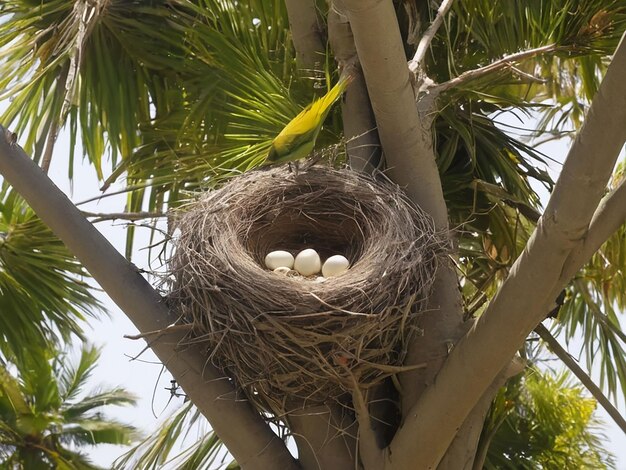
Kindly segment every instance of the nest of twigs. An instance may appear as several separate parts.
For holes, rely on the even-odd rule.
[[[174,279],[169,299],[183,319],[193,324],[193,342],[204,342],[211,361],[226,372],[257,408],[278,417],[296,408],[335,400],[341,402],[344,396],[356,386],[363,390],[400,371],[408,341],[416,332],[416,318],[425,309],[440,255],[445,251],[444,237],[436,232],[431,218],[410,203],[396,185],[347,170],[314,167],[296,175],[284,167],[245,173],[218,190],[208,192],[187,208],[178,221],[180,232],[169,266]],[[272,250],[288,250],[295,254],[305,248],[315,248],[322,257],[343,254],[351,263],[350,270],[340,276],[327,279],[284,276],[265,269],[264,258]]]

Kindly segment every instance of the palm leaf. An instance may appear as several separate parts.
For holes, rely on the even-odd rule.
[[[6,355],[19,354],[25,344],[48,344],[60,335],[64,339],[68,339],[71,334],[82,335],[79,322],[87,316],[92,316],[100,306],[93,296],[87,283],[83,280],[88,274],[63,245],[14,192],[4,190],[0,203],[0,289],[0,304],[3,314],[0,318],[0,334],[3,338],[0,351]]]
[[[21,468],[48,468],[89,469],[96,468],[79,449],[104,443],[113,444],[129,444],[139,436],[135,427],[105,417],[102,413],[103,408],[110,405],[132,405],[136,400],[125,391],[118,389],[87,393],[84,390],[91,366],[98,358],[97,348],[85,348],[81,354],[81,359],[76,366],[67,365],[67,353],[54,350],[33,349],[27,354],[21,355],[16,362],[0,367],[0,457],[3,464],[13,463]]]
[[[481,446],[489,445],[484,469],[551,468],[615,468],[613,458],[602,446],[604,438],[600,431],[600,423],[594,416],[596,405],[595,400],[585,397],[582,388],[573,384],[566,374],[555,375],[530,368],[523,378],[510,381],[508,385],[499,392],[491,407],[481,439]]]
[[[160,468],[167,465],[180,469],[192,470],[199,468],[216,468],[215,465],[223,466],[231,460],[222,443],[212,431],[206,432],[207,423],[197,409],[189,402],[180,408],[160,426],[158,431],[147,438],[117,460],[114,464],[114,468],[119,469],[131,468],[144,470]],[[190,431],[198,427],[198,437],[189,444]],[[235,462],[231,462],[226,468],[238,468]]]

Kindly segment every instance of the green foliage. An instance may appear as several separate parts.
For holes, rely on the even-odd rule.
[[[161,210],[179,205],[195,190],[215,187],[225,179],[256,166],[267,153],[271,140],[300,109],[335,81],[328,70],[314,80],[297,75],[283,1],[253,0],[244,4],[230,0],[111,0],[104,9],[99,2],[64,0],[8,0],[0,5],[0,97],[12,100],[0,121],[17,131],[24,146],[38,159],[56,125],[68,127],[73,143],[81,137],[84,151],[107,188],[125,178],[128,211]],[[545,170],[549,159],[496,124],[500,114],[511,111],[541,118],[533,137],[552,138],[576,131],[626,24],[626,0],[566,0],[524,2],[468,0],[455,3],[434,41],[426,63],[428,76],[439,84],[521,51],[545,47],[525,60],[495,70],[442,93],[434,123],[435,148],[452,227],[459,230],[459,265],[467,311],[474,314],[491,298],[527,242],[538,220],[540,204],[531,182],[537,182],[550,190],[553,184]],[[19,316],[0,315],[0,331],[15,344],[58,328],[64,337],[77,330],[76,319],[88,304],[87,292],[72,280],[83,272],[60,254],[61,248],[23,206],[18,210],[8,193],[3,204],[4,236],[0,241],[0,289],[15,289],[15,294],[2,296],[2,312],[21,312]],[[588,365],[599,361],[604,384],[612,394],[626,390],[625,337],[619,325],[619,310],[626,308],[624,226],[569,286],[568,299],[560,317],[567,338],[582,331]],[[540,443],[540,413],[546,412],[549,425],[553,415],[535,396],[543,386],[564,401],[552,404],[566,408],[581,394],[559,380],[542,385],[528,376],[514,412],[506,413],[506,426],[523,426]],[[188,424],[189,406],[119,464],[142,461],[140,468],[153,468],[171,458],[172,440],[181,437]],[[216,443],[210,433],[190,454],[175,462],[206,462],[216,458]],[[341,125],[335,114],[327,122],[318,143],[323,147],[340,142]],[[545,448],[538,444],[503,465],[524,464],[532,453],[531,465],[547,465]],[[421,20],[401,25],[408,41],[411,24],[426,28],[437,6],[419,1]],[[64,260],[58,267],[39,276],[42,271],[44,255]],[[19,236],[22,219],[11,219],[20,213],[36,237]],[[592,453],[579,462],[605,462],[604,457]],[[127,255],[133,244],[133,228],[129,229]],[[582,410],[577,422],[592,423]],[[407,41],[407,59],[414,52]],[[334,63],[329,52],[326,63]]]
[[[106,418],[100,410],[107,406],[127,406],[135,403],[135,398],[123,389],[106,389],[85,393],[84,389],[99,356],[98,350],[92,347],[83,349],[77,364],[67,361],[67,353],[58,353],[53,350],[33,349],[29,355],[22,356],[18,362],[0,364],[0,464],[7,468],[26,469],[45,468],[56,468],[69,470],[98,469],[81,449],[100,444],[130,444],[138,435],[134,427]]]
[[[509,134],[509,130],[495,124],[501,113],[512,112],[539,120],[537,128],[528,130],[534,141],[561,137],[577,130],[603,75],[612,53],[626,27],[626,2],[622,0],[603,1],[560,0],[553,2],[493,2],[472,0],[456,3],[435,41],[427,62],[429,76],[437,82],[444,82],[465,72],[485,66],[511,54],[540,47],[551,49],[447,91],[440,100],[441,109],[435,128],[439,166],[453,226],[459,228],[460,269],[464,279],[463,290],[468,313],[478,312],[493,295],[524,247],[538,219],[539,201],[530,184],[531,178],[551,189],[552,183],[545,170],[548,159]],[[626,339],[618,318],[626,305],[626,281],[625,226],[602,247],[571,285],[556,328],[570,338],[582,332],[584,340],[583,351],[589,368],[600,363],[600,381],[611,394],[626,393]]]
[[[60,241],[41,221],[15,192],[4,190],[0,202],[0,352],[6,356],[19,355],[26,345],[49,345],[59,339],[68,340],[71,334],[81,335],[80,321],[87,315],[91,316],[99,306],[83,279],[87,273]]]
[[[159,430],[141,442],[114,463],[114,468],[119,469],[156,470],[165,466],[185,470],[193,470],[203,468],[215,468],[214,465],[222,465],[232,459],[227,453],[221,442],[213,432],[206,430],[207,422],[194,405],[190,402],[181,407],[159,427]],[[190,434],[190,430],[199,430],[199,435],[186,447],[177,451],[175,449],[182,447]],[[240,468],[232,461],[226,468],[234,470]]]
[[[584,396],[582,387],[573,385],[566,374],[555,376],[549,373],[542,373],[535,369],[530,369],[522,378],[510,381],[508,386],[500,390],[489,413],[479,447],[489,446],[484,469],[535,469],[614,468],[613,460],[602,447],[603,436],[597,433],[599,423],[593,416],[596,406],[595,400]]]
[[[626,225],[622,225],[604,244],[570,284],[566,301],[559,315],[556,330],[564,333],[567,339],[580,334],[584,340],[583,352],[589,369],[598,364],[600,368],[600,383],[615,397],[621,389],[622,396],[626,396],[626,335],[620,322],[620,316],[626,309]],[[623,180],[623,162],[616,173],[613,183],[614,188]]]
[[[495,69],[445,92],[439,102],[441,109],[435,127],[439,167],[453,227],[460,227],[461,266],[469,281],[466,293],[473,297],[476,290],[493,291],[519,253],[538,218],[539,201],[530,184],[531,178],[551,190],[552,182],[545,170],[547,158],[519,140],[511,137],[508,129],[496,125],[499,115],[510,111],[540,119],[538,128],[528,131],[537,138],[560,136],[564,126],[570,125],[574,130],[580,126],[583,114],[598,86],[607,62],[626,26],[626,4],[623,0],[607,1],[560,0],[552,2],[490,2],[482,0],[472,0],[456,3],[434,41],[427,62],[427,74],[436,82],[442,83],[469,71],[479,69],[512,54],[541,47],[547,48],[509,66]],[[428,24],[433,11],[422,11],[423,28]]]

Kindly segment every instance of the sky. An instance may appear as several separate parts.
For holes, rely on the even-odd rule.
[[[124,335],[136,334],[137,330],[126,317],[102,291],[98,294],[109,314],[98,321],[91,321],[88,330],[89,341],[102,348],[102,355],[90,384],[95,388],[99,384],[110,386],[122,386],[138,396],[139,401],[137,407],[111,408],[106,413],[149,432],[158,429],[160,422],[183,403],[181,398],[171,400],[167,389],[171,376],[161,366],[154,355],[148,350],[137,360],[130,360],[144,349],[144,342],[126,339]],[[99,183],[92,168],[85,162],[76,161],[74,185],[69,184],[67,174],[69,143],[67,135],[62,134],[57,142],[49,176],[75,203],[99,195]],[[599,409],[598,414],[606,424],[606,445],[618,458],[618,469],[626,469],[626,437],[603,410]],[[103,222],[95,225],[119,251],[123,252],[125,246],[126,228],[123,222]],[[93,212],[122,212],[125,201],[124,195],[105,198],[82,206],[81,209]],[[102,446],[89,453],[96,463],[107,466],[125,450],[118,446]],[[542,151],[559,160],[563,159],[568,145],[563,142],[553,142],[542,147]],[[148,269],[147,250],[135,249],[132,260],[138,267]],[[149,229],[137,228],[135,247],[148,246]],[[575,357],[578,350],[575,340],[569,347]],[[555,177],[558,173],[559,167],[556,165],[550,169]],[[619,409],[624,414],[626,410],[622,399]],[[158,260],[151,260],[156,261],[151,267],[159,266]]]
[[[103,303],[108,314],[95,321],[89,321],[87,336],[92,343],[101,347],[101,356],[91,382],[94,387],[100,384],[125,387],[139,398],[137,407],[109,408],[107,414],[140,428],[146,433],[155,430],[161,421],[182,404],[183,398],[175,398],[170,401],[170,393],[164,388],[170,386],[171,375],[162,369],[161,364],[151,350],[145,350],[137,360],[130,360],[143,351],[145,341],[125,339],[123,335],[133,335],[139,332],[126,316],[103,291],[98,291],[97,296]],[[75,178],[71,188],[67,176],[69,149],[68,136],[64,134],[59,139],[54,153],[49,175],[56,185],[76,203],[99,195],[100,184],[88,162],[78,162],[75,168]],[[126,228],[123,221],[112,222],[108,221],[95,224],[98,229],[122,254],[125,250]],[[117,195],[79,206],[82,210],[101,213],[120,212],[124,210],[125,195]],[[149,245],[149,229],[140,227],[136,229],[136,243],[132,261],[140,268],[149,269],[147,251],[140,248]],[[94,461],[101,465],[107,466],[124,451],[121,446],[99,446],[90,452]]]

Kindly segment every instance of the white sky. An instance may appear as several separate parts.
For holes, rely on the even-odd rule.
[[[169,386],[170,375],[165,371],[159,379],[161,366],[153,363],[157,358],[148,350],[139,360],[131,362],[127,356],[134,356],[144,348],[144,341],[134,341],[122,338],[126,334],[134,334],[138,332],[126,317],[105,294],[101,293],[100,297],[110,314],[110,318],[91,323],[88,333],[91,342],[102,347],[102,354],[91,383],[94,387],[99,383],[115,386],[120,385],[137,395],[140,403],[134,408],[107,409],[109,415],[130,423],[148,432],[158,429],[160,420],[154,417],[152,409],[161,420],[182,404],[182,399],[174,399],[165,410],[170,395],[164,388]],[[99,184],[91,167],[87,163],[81,164],[78,150],[73,191],[71,193],[67,177],[68,145],[67,136],[63,135],[56,146],[50,175],[55,182],[75,203],[99,194]],[[598,414],[607,424],[607,446],[618,458],[617,468],[626,468],[626,437],[600,407]],[[95,225],[119,251],[123,252],[125,245],[125,229],[122,223],[112,224],[107,221]],[[125,195],[119,195],[81,206],[81,209],[96,212],[120,212],[124,209]],[[119,446],[102,446],[90,453],[95,462],[107,466],[124,451]],[[552,143],[541,148],[553,158],[562,159],[566,151],[565,143]],[[149,229],[136,228],[136,247],[148,245]],[[133,262],[140,267],[147,268],[147,252],[135,250]],[[626,410],[622,401],[619,408],[623,415]],[[551,168],[557,173],[559,168]]]

